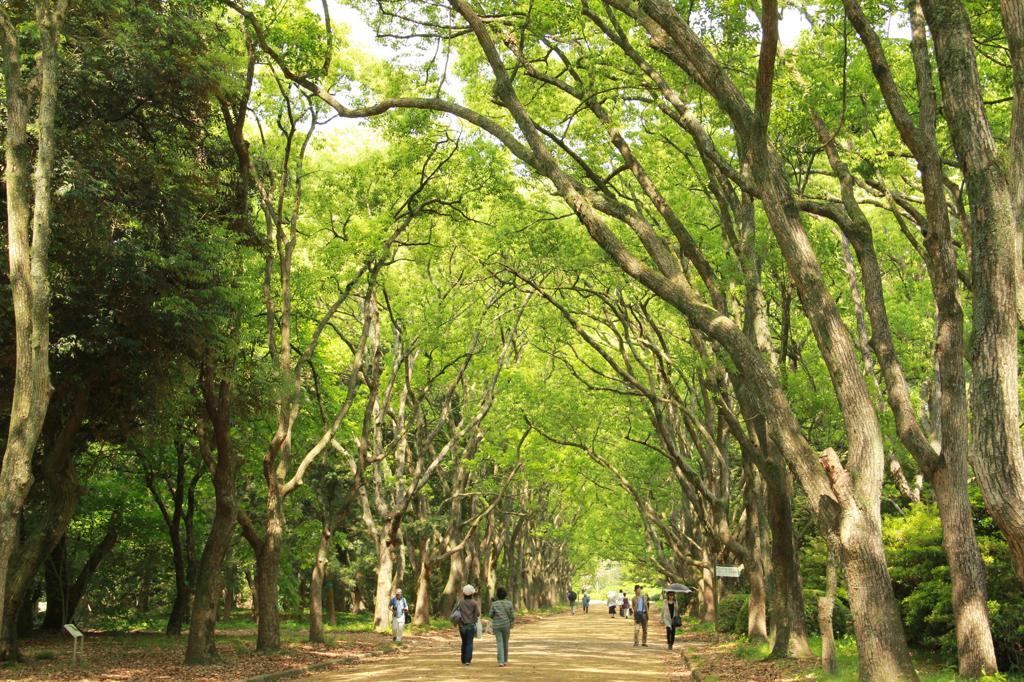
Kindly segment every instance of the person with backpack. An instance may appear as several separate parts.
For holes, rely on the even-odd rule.
[[[635,595],[632,604],[633,608],[634,628],[634,647],[641,646],[641,632],[642,634],[642,646],[647,647],[649,608],[649,600],[647,595],[643,591],[643,586],[637,584],[634,588]]]
[[[392,619],[393,641],[400,644],[402,641],[402,636],[408,612],[408,604],[402,593],[400,588],[396,590],[395,594],[389,601],[389,608],[392,612]]]
[[[472,660],[473,650],[473,640],[478,634],[478,625],[481,614],[480,604],[475,600],[476,592],[475,586],[467,585],[463,589],[464,598],[456,604],[449,619],[459,627],[461,642],[461,664],[469,666]]]
[[[570,607],[571,615],[575,615],[576,611],[576,606],[577,594],[570,586],[570,588],[567,594],[567,599]]]
[[[515,612],[513,605],[507,598],[507,590],[503,587],[497,587],[496,592],[497,600],[493,601],[490,608],[491,628],[496,638],[497,650],[497,658],[499,667],[506,667],[508,660],[508,644],[510,632],[514,622]]]

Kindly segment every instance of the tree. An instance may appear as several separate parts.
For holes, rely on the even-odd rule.
[[[50,290],[48,263],[53,188],[52,181],[56,155],[55,129],[58,100],[59,57],[58,44],[67,0],[36,0],[29,15],[19,17],[6,8],[0,9],[0,47],[3,51],[3,73],[6,102],[5,177],[7,208],[7,240],[10,284],[14,303],[16,351],[16,370],[7,437],[0,473],[0,660],[10,657],[8,610],[9,597],[5,579],[17,539],[18,517],[32,484],[31,459],[44,423],[51,392],[49,366],[49,324]],[[27,55],[36,55],[34,67],[40,83],[34,96],[24,79],[23,65]],[[38,29],[39,48],[25,44],[24,30],[33,19]],[[35,160],[29,130],[36,131]]]

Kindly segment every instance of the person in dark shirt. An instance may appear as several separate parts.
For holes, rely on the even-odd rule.
[[[671,650],[674,644],[676,624],[679,617],[679,606],[676,600],[676,596],[674,592],[667,592],[662,606],[661,615],[661,620],[666,629],[667,649]]]
[[[463,589],[464,598],[458,602],[456,608],[460,615],[459,628],[462,643],[461,650],[461,663],[469,666],[472,660],[474,639],[477,634],[477,624],[480,619],[481,611],[479,603],[476,599],[476,589],[471,585],[466,585]]]
[[[571,614],[575,616],[576,608],[577,593],[570,587],[570,588],[567,594],[567,598],[570,608]]]

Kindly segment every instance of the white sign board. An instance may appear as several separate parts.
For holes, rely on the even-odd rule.
[[[73,637],[73,661],[77,662],[80,656],[84,655],[84,635],[74,624],[64,624],[64,630]]]
[[[739,566],[715,566],[715,572],[717,577],[724,577],[739,578],[743,568]]]

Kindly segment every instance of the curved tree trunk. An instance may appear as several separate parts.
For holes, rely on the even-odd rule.
[[[309,631],[308,642],[324,644],[323,612],[323,586],[328,564],[328,555],[332,533],[325,522],[322,529],[319,545],[311,575],[310,584]],[[329,596],[333,599],[333,593]]]
[[[211,470],[215,497],[214,513],[210,530],[198,565],[185,660],[186,664],[210,664],[216,659],[215,631],[224,561],[229,552],[236,522],[238,508],[235,487],[240,460],[231,442],[230,407],[231,396],[230,384],[222,379],[215,388],[211,363],[203,362],[200,383],[208,418],[213,427],[213,440],[217,454],[215,460],[210,452],[204,427],[200,427],[199,436],[200,451],[207,466]]]

